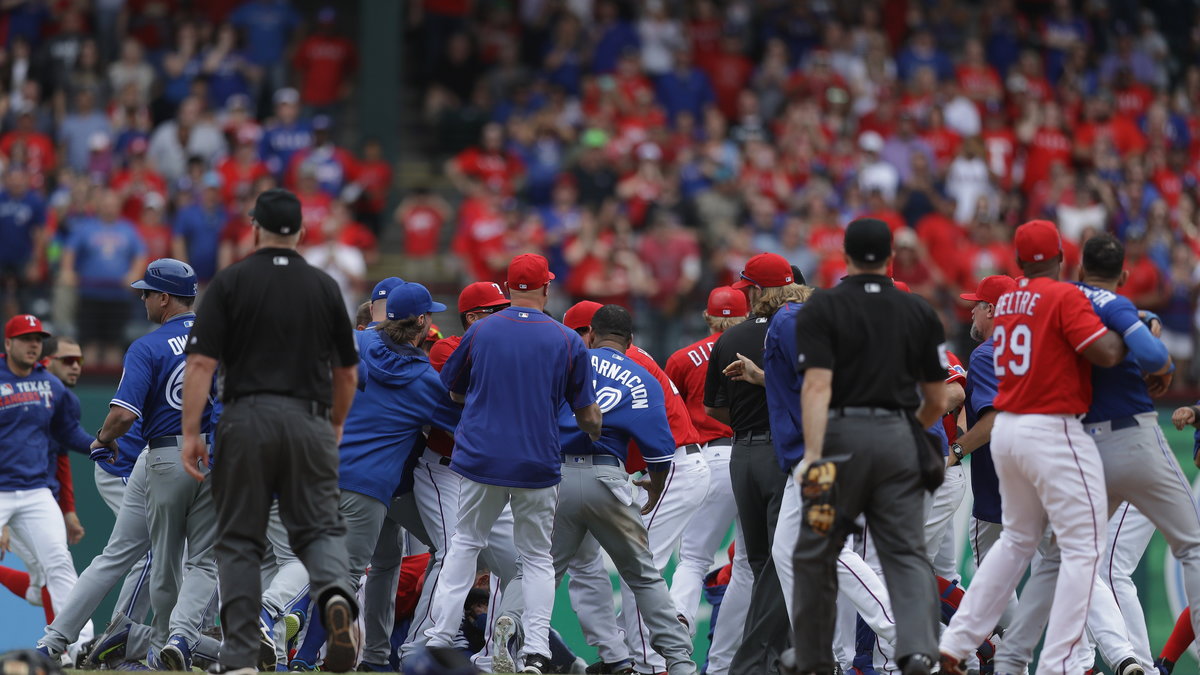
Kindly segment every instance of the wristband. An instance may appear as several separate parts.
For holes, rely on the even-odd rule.
[[[958,443],[955,443],[950,446],[950,451],[956,458],[959,462],[963,461],[965,454],[963,451],[963,447]]]
[[[1141,320],[1145,324],[1147,328],[1150,328],[1153,321],[1157,320],[1162,324],[1161,318],[1155,313],[1151,311],[1147,310],[1141,310],[1145,313]]]

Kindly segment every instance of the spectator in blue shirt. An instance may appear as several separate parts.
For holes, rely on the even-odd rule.
[[[550,549],[562,460],[557,409],[565,402],[575,412],[577,423],[594,441],[600,437],[601,424],[587,348],[578,334],[544,314],[551,274],[545,257],[524,253],[512,259],[507,274],[512,306],[472,325],[440,373],[452,399],[465,405],[456,435],[451,469],[464,477],[460,490],[460,515],[431,604],[436,623],[427,633],[429,647],[451,647],[458,634],[464,601],[476,577],[476,562],[494,523],[507,503],[513,507],[515,545],[522,556],[525,642],[520,652],[527,666],[545,664],[550,659],[549,632],[556,577]]]
[[[620,16],[618,6],[611,0],[603,0],[596,5],[596,21],[591,30],[594,40],[592,52],[592,70],[599,74],[615,72],[620,56],[630,50],[640,50],[640,40],[635,26]]]
[[[11,167],[5,176],[4,189],[0,194],[0,242],[5,243],[0,249],[0,291],[5,299],[5,313],[12,316],[27,304],[25,295],[27,284],[37,283],[40,273],[39,265],[45,246],[44,228],[46,211],[45,202],[36,191],[30,190],[28,175],[20,166]],[[13,298],[9,294],[10,288],[14,290]]]
[[[260,144],[259,156],[271,172],[278,177],[287,169],[293,155],[300,151],[310,148],[313,144],[313,131],[310,121],[299,118],[299,92],[292,88],[282,88],[274,93],[275,113],[275,121],[266,125]]]
[[[939,80],[951,79],[954,75],[953,64],[947,55],[938,49],[931,32],[926,27],[921,27],[914,32],[908,46],[901,51],[897,59],[897,71],[901,80],[910,81],[921,67],[929,67],[933,69]]]
[[[715,98],[714,92],[708,77],[704,72],[694,66],[690,50],[685,48],[675,51],[675,64],[672,70],[659,77],[656,86],[658,99],[665,109],[669,118],[673,120],[680,111],[690,111],[695,119],[703,119],[704,110],[714,104]]]
[[[58,141],[62,144],[67,166],[79,173],[87,172],[90,155],[89,141],[97,133],[110,135],[111,127],[107,116],[95,107],[95,95],[92,90],[85,88],[76,93],[74,110],[65,116],[59,128]]]
[[[203,188],[199,201],[182,208],[177,215],[173,227],[173,256],[188,262],[194,269],[200,284],[206,284],[216,274],[221,234],[230,217],[221,199],[222,179],[215,171],[208,171],[203,178]]]
[[[105,189],[98,199],[97,217],[80,221],[67,243],[61,261],[61,283],[68,288],[78,288],[78,331],[84,342],[84,359],[115,368],[121,364],[125,329],[131,306],[128,285],[140,278],[145,265],[146,248],[134,226],[120,216],[121,200],[114,191]]]
[[[251,0],[234,11],[230,16],[230,22],[245,34],[246,56],[252,63],[266,69],[266,87],[274,88],[282,85],[286,76],[286,64],[285,53],[292,38],[301,22],[301,16],[291,5],[290,0]]]

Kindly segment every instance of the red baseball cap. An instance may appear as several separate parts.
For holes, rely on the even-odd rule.
[[[567,310],[563,318],[563,324],[572,329],[576,330],[581,328],[590,327],[592,319],[598,309],[600,309],[603,305],[597,302],[584,300],[578,303]]]
[[[1000,296],[1015,289],[1017,284],[1015,280],[1005,275],[995,275],[984,278],[978,285],[977,290],[973,293],[965,293],[960,295],[961,299],[971,302],[986,302],[990,304],[996,304]]]
[[[549,271],[547,259],[540,255],[534,254],[522,254],[513,258],[509,265],[507,277],[507,284],[510,290],[525,291],[535,290],[546,286],[550,280],[554,279],[555,275]]]
[[[14,315],[5,325],[4,334],[6,339],[14,338],[19,336],[36,333],[40,334],[44,337],[49,337],[50,333],[44,330],[42,323],[37,317],[31,314]]]
[[[761,253],[749,259],[738,280],[731,285],[732,289],[742,289],[753,286],[758,288],[779,287],[793,283],[794,278],[790,263],[780,255],[772,253]]]
[[[458,309],[461,314],[478,308],[495,307],[511,303],[497,283],[488,282],[474,282],[463,289],[458,299]]]
[[[1028,263],[1049,260],[1062,252],[1061,237],[1055,224],[1047,220],[1033,220],[1018,226],[1014,238],[1014,243],[1019,261]]]
[[[907,283],[902,281],[892,279],[895,288],[902,291],[906,293],[912,293],[911,289]]]
[[[749,312],[747,298],[743,292],[729,286],[720,286],[712,290],[708,297],[706,312],[709,316],[718,317],[742,317],[747,316]]]

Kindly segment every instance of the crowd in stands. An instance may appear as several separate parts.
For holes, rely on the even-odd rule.
[[[259,191],[279,184],[298,192],[304,206],[306,257],[340,279],[352,307],[366,282],[366,267],[378,255],[377,237],[393,174],[376,141],[352,149],[338,146],[336,133],[358,69],[355,44],[345,36],[336,9],[325,6],[304,14],[287,0],[8,0],[0,16],[0,173],[0,289],[5,317],[22,310],[53,318],[56,333],[79,336],[88,360],[101,366],[118,366],[126,344],[146,329],[142,309],[127,283],[141,277],[146,261],[170,255],[192,263],[203,285],[219,269],[249,254],[254,244],[247,213]]]
[[[1122,291],[1162,317],[1172,353],[1186,375],[1194,348],[1200,245],[1200,24],[1195,6],[1180,3],[911,0],[829,2],[821,0],[534,0],[518,2],[427,0],[413,8],[426,120],[448,162],[457,210],[421,191],[408,198],[399,215],[410,256],[434,255],[438,228],[454,228],[453,248],[471,277],[498,281],[510,256],[527,250],[545,253],[569,296],[628,305],[638,319],[639,343],[657,355],[669,354],[696,317],[700,293],[736,278],[749,256],[761,251],[779,252],[800,268],[811,286],[830,287],[843,275],[842,228],[855,217],[873,215],[892,225],[898,251],[893,275],[939,307],[951,333],[965,343],[969,305],[956,299],[988,274],[1017,272],[1010,240],[1017,224],[1036,217],[1056,221],[1068,245],[1068,266],[1074,275],[1079,243],[1095,232],[1113,231],[1127,244],[1129,278]]]

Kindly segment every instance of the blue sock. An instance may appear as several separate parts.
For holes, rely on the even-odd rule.
[[[293,660],[299,660],[308,664],[315,664],[320,649],[326,641],[327,634],[321,618],[310,616],[310,620],[307,625],[307,631],[302,642],[297,650]]]
[[[876,642],[876,635],[870,627],[860,617],[856,617],[856,655],[853,661],[853,666],[865,672],[874,673],[873,664],[874,650]]]

